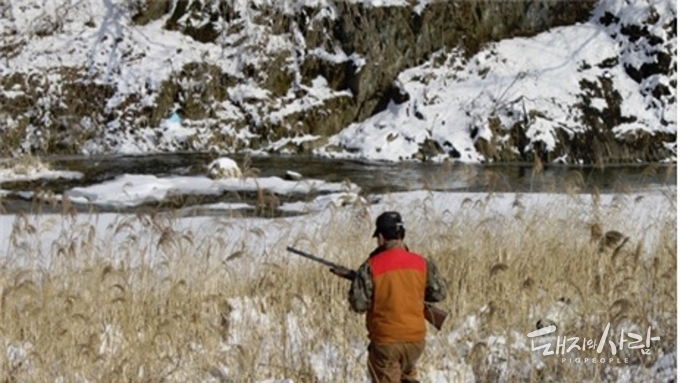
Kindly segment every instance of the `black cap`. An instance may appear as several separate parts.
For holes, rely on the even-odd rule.
[[[403,237],[404,230],[403,223],[401,215],[397,212],[393,211],[383,212],[377,219],[376,222],[376,229],[372,237],[377,237],[379,233],[386,239],[398,239]]]

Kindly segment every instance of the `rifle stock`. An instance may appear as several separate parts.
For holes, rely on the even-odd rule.
[[[438,330],[440,330],[444,322],[448,315],[447,312],[431,304],[426,302],[425,304],[424,313],[425,319],[431,324]]]
[[[286,250],[327,266],[337,275],[350,281],[354,279],[356,275],[355,271],[305,252],[288,246]],[[424,314],[425,319],[438,330],[440,330],[449,313],[437,307],[430,303],[426,302],[425,301]]]

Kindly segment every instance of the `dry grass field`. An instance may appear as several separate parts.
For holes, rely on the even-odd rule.
[[[363,318],[350,312],[346,300],[347,283],[322,267],[281,250],[289,244],[351,267],[358,266],[374,244],[370,237],[374,216],[366,206],[353,206],[330,213],[322,226],[300,231],[290,229],[291,220],[273,219],[262,228],[253,226],[236,233],[233,221],[216,220],[207,231],[183,229],[177,220],[164,214],[117,216],[105,224],[82,223],[74,213],[48,217],[16,216],[6,247],[0,253],[0,289],[0,382],[280,382],[366,382],[365,361],[366,340]],[[555,319],[562,334],[599,339],[606,324],[611,323],[615,341],[622,327],[644,335],[648,327],[661,339],[652,345],[650,356],[631,349],[619,352],[628,356],[627,373],[641,373],[676,344],[677,221],[674,214],[659,217],[647,233],[625,233],[622,239],[612,234],[635,216],[614,221],[597,206],[600,195],[593,194],[590,219],[577,212],[556,215],[517,198],[513,204],[515,216],[502,218],[484,214],[484,203],[493,195],[465,199],[448,211],[435,211],[426,199],[407,213],[407,243],[412,249],[435,260],[449,287],[449,298],[439,305],[451,313],[440,333],[431,329],[422,365],[423,381],[528,381],[624,381],[616,365],[561,363],[557,356],[545,357],[530,349],[527,335],[557,300],[569,301],[570,315]],[[579,357],[597,356],[594,349],[580,352]],[[643,235],[653,235],[655,240],[643,246]],[[624,196],[628,204],[643,203],[632,196]],[[674,200],[666,201],[675,210]]]

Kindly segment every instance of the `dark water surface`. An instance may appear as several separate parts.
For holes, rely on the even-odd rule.
[[[363,194],[371,194],[424,189],[440,191],[473,192],[511,192],[590,193],[596,190],[602,193],[630,193],[646,190],[673,187],[677,184],[677,169],[675,165],[656,164],[595,167],[577,167],[561,165],[544,165],[542,171],[536,171],[531,164],[476,165],[419,163],[383,163],[330,159],[307,156],[292,156],[280,155],[247,157],[243,155],[229,155],[243,167],[250,168],[257,177],[279,176],[283,178],[288,170],[302,174],[304,178],[320,179],[333,182],[350,181],[360,186]],[[123,174],[152,174],[160,177],[176,175],[205,175],[207,164],[215,158],[215,154],[201,153],[178,153],[138,156],[70,157],[42,158],[55,169],[80,171],[85,176],[78,180],[45,180],[1,183],[0,188],[16,192],[23,191],[50,190],[58,195],[73,187],[91,185],[115,178]],[[248,202],[256,196],[243,194],[208,197],[188,197],[164,206],[152,206],[156,208],[172,208],[216,202]],[[2,207],[6,213],[36,210],[36,202],[15,195],[4,198]],[[305,199],[305,196],[284,196],[285,201]],[[59,207],[50,207],[43,203],[40,209],[60,211]],[[96,211],[107,211],[98,207]],[[87,210],[84,206],[77,210]]]

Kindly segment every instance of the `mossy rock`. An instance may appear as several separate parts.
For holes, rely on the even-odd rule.
[[[140,4],[135,13],[131,19],[134,24],[141,25],[145,25],[161,18],[170,12],[172,7],[172,0],[143,0]]]
[[[282,138],[307,135],[326,136],[330,136],[337,133],[349,124],[353,119],[353,115],[347,112],[352,110],[349,106],[353,101],[351,97],[347,96],[340,96],[325,100],[323,105],[316,106],[309,109],[289,114],[284,117],[279,121],[266,121],[260,126],[254,128],[256,134],[261,136],[260,144],[264,145],[270,142],[277,141]]]
[[[312,80],[320,76],[325,78],[330,88],[337,91],[350,89],[353,88],[353,83],[358,82],[353,78],[358,76],[356,67],[352,61],[348,60],[341,62],[332,62],[313,55],[307,55],[300,69],[302,81],[305,85],[311,85]]]
[[[287,52],[281,52],[271,60],[267,62],[266,67],[265,78],[262,85],[264,88],[270,91],[273,97],[279,97],[285,95],[288,91],[294,79],[294,73],[289,67],[288,62],[289,56]]]
[[[15,122],[11,127],[7,127],[4,136],[2,152],[16,152],[27,138],[25,134],[31,126],[36,133],[28,148],[31,154],[68,154],[77,153],[84,142],[98,133],[94,130],[106,110],[108,101],[116,93],[113,86],[85,79],[85,69],[78,67],[60,67],[41,73],[15,74],[3,80],[3,87],[7,86],[23,93],[13,98],[0,97],[0,114],[10,115]],[[82,126],[83,120],[89,120],[94,126]]]
[[[231,7],[225,2],[220,2],[218,7],[213,7],[213,2],[208,1],[186,0],[177,0],[175,7],[172,11],[170,18],[166,21],[165,28],[169,30],[177,30],[191,37],[197,41],[204,43],[214,42],[219,36],[220,32],[215,26],[216,22],[220,20],[220,17],[229,17],[233,11]],[[183,20],[182,24],[179,20]]]
[[[150,126],[158,126],[164,119],[168,118],[175,106],[180,107],[180,117],[195,120],[200,120],[210,117],[211,109],[215,104],[226,100],[228,87],[235,83],[234,79],[223,73],[218,66],[200,62],[192,62],[184,65],[182,69],[172,74],[169,79],[162,82],[160,89],[155,99],[155,106],[141,109],[138,116],[144,116]],[[136,95],[132,95],[132,101],[136,100]]]

